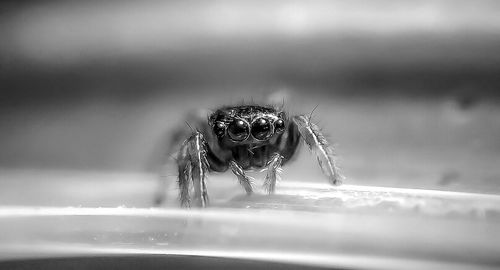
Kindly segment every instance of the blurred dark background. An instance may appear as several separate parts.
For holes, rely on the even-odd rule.
[[[338,145],[340,161],[352,184],[365,184],[488,192],[500,192],[500,108],[498,104],[500,97],[500,1],[429,0],[415,1],[372,0],[336,1],[119,1],[102,1],[13,1],[0,3],[0,168],[4,171],[30,168],[43,169],[130,171],[154,172],[163,159],[168,134],[175,128],[187,128],[183,123],[185,114],[196,108],[215,108],[220,105],[253,99],[258,101],[277,92],[287,97],[287,108],[294,113],[308,113],[319,104],[315,117]],[[321,174],[309,155],[301,155],[302,166],[290,166],[289,174],[301,174],[307,165],[312,179]]]

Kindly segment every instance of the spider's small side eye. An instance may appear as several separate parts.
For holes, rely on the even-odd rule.
[[[249,127],[246,121],[245,121],[241,119],[236,119],[229,125],[228,129],[228,133],[231,138],[235,141],[242,141],[248,138],[249,134]]]
[[[226,131],[226,127],[225,123],[218,121],[216,122],[215,123],[213,129],[214,132],[217,137],[222,137],[224,136]]]
[[[251,132],[253,137],[257,139],[258,140],[264,140],[268,138],[271,135],[272,131],[272,127],[270,123],[267,119],[261,117],[252,122]]]
[[[283,119],[279,119],[274,122],[275,128],[275,132],[280,133],[278,132],[283,132],[285,128],[285,123]]]

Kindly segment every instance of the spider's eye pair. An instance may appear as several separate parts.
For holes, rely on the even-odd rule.
[[[250,128],[247,122],[241,119],[234,119],[234,121],[230,123],[227,129],[227,132],[230,138],[235,141],[241,141],[246,140],[251,133],[254,138],[258,140],[264,140],[270,137],[273,131],[272,126],[269,120],[261,117],[253,121]],[[222,137],[225,133],[226,125],[222,122],[216,122],[214,126],[214,132],[218,137]],[[283,119],[278,119],[274,124],[274,128],[275,132],[282,132],[285,125]]]
[[[247,139],[250,133],[251,133],[254,138],[258,140],[264,140],[270,136],[272,132],[271,124],[268,119],[263,118],[259,118],[253,121],[250,128],[247,122],[240,119],[236,119],[229,125],[228,130],[228,134],[231,139],[235,141],[242,141]]]

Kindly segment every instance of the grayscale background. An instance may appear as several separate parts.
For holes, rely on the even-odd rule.
[[[187,113],[198,108],[214,109],[221,105],[240,103],[245,100],[262,101],[274,93],[286,96],[286,107],[293,113],[310,113],[315,106],[315,118],[337,146],[343,169],[353,183],[493,192],[500,192],[500,111],[498,104],[500,81],[500,5],[495,1],[316,1],[308,4],[298,1],[168,1],[39,1],[2,3],[0,22],[0,165],[2,169],[59,169],[127,171],[152,171],[162,160],[170,130],[187,127],[184,123]],[[306,162],[300,162],[287,168],[310,178],[319,177],[318,168]]]

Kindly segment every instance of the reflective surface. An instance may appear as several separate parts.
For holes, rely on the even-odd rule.
[[[369,269],[416,269],[423,268],[485,269],[497,267],[500,244],[491,236],[500,233],[500,196],[425,190],[383,188],[346,185],[337,188],[324,184],[306,184],[298,182],[282,182],[276,195],[228,195],[243,193],[237,185],[229,192],[227,187],[219,186],[232,179],[223,177],[211,184],[213,204],[210,209],[196,210],[113,207],[0,207],[0,251],[2,260],[85,256],[91,262],[103,256],[118,255],[125,259],[130,256],[166,255],[158,263],[166,263],[171,255],[200,256],[210,264],[210,257],[239,259],[260,262],[271,262],[309,266]],[[139,183],[149,187],[131,197],[139,204],[140,198],[151,195],[154,184],[143,179]],[[137,180],[136,175],[122,175],[123,184],[131,186]],[[93,200],[111,204],[113,199],[103,195]]]

